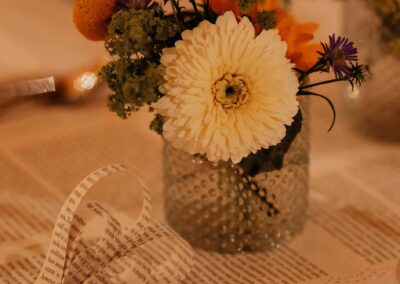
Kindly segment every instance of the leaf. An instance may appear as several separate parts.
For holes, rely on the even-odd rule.
[[[256,154],[251,154],[242,160],[238,165],[244,170],[244,174],[246,174],[253,177],[262,172],[267,172],[281,169],[283,166],[283,161],[284,157],[297,135],[301,131],[302,127],[302,123],[303,119],[301,111],[299,110],[295,117],[293,122],[291,126],[286,126],[286,135],[280,143],[267,149],[262,149],[255,153]]]

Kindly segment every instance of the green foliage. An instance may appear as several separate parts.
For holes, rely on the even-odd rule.
[[[150,125],[150,129],[156,132],[157,134],[162,135],[163,131],[163,125],[165,121],[165,118],[159,114],[156,114],[155,118],[153,120]]]
[[[160,95],[158,91],[157,92],[157,87],[161,81],[161,77],[155,65],[150,64],[147,68],[143,73],[143,75],[139,75],[130,77],[125,81],[122,87],[122,92],[125,99],[127,103],[140,107],[144,106],[146,104],[150,104],[154,102],[158,99]]]
[[[382,20],[382,33],[384,38],[390,42],[389,44],[395,53],[400,56],[400,0],[370,0],[375,9],[380,16]]]
[[[263,29],[267,30],[275,28],[277,24],[277,21],[275,13],[270,11],[263,11],[257,13],[257,21]]]
[[[251,154],[242,160],[238,165],[244,170],[244,174],[247,175],[254,176],[262,172],[267,172],[280,169],[283,167],[283,160],[285,155],[289,149],[292,143],[302,128],[302,120],[303,120],[301,111],[300,110],[294,118],[294,121],[291,126],[286,126],[286,130],[287,130],[285,138],[277,145],[266,149],[260,149],[256,154]]]
[[[109,108],[119,116],[123,118],[127,118],[132,113],[147,105],[150,105],[155,102],[162,96],[158,91],[158,87],[162,79],[158,67],[161,53],[164,48],[172,46],[179,37],[179,31],[178,26],[171,17],[165,16],[157,11],[152,9],[148,10],[132,10],[122,10],[114,14],[108,30],[108,36],[105,43],[107,50],[115,59],[103,67],[101,73],[102,78],[113,92],[108,101]]]
[[[244,13],[248,13],[250,9],[256,5],[257,4],[257,0],[239,0],[238,4],[239,4],[240,11],[242,11]]]
[[[371,0],[372,3],[376,9],[381,15],[385,16],[389,16],[395,20],[400,20],[400,0]]]
[[[131,113],[138,110],[142,107],[150,104],[158,100],[161,95],[158,91],[158,86],[161,80],[161,75],[156,65],[143,59],[133,60],[123,57],[115,61],[113,61],[103,67],[100,75],[105,82],[106,82],[113,93],[109,98],[108,103],[109,108],[119,116],[126,119]]]
[[[152,10],[132,10],[122,10],[113,15],[112,20],[108,29],[108,37],[106,41],[106,48],[111,55],[116,55],[122,57],[128,57],[140,54],[148,57],[148,59],[155,63],[159,58],[158,56],[163,48],[170,46],[176,40],[170,41],[179,35],[179,29],[177,24],[170,18],[159,14]]]

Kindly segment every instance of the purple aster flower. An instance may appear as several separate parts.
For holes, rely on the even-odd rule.
[[[366,77],[371,74],[370,67],[367,65],[361,65],[357,63],[351,63],[352,77],[351,75],[350,82],[353,87],[354,85],[354,83],[359,85],[360,86],[366,81]]]
[[[337,39],[334,33],[332,36],[329,36],[329,44],[323,43],[322,44],[324,51],[325,52],[321,53],[323,59],[327,61],[328,68],[333,68],[336,78],[342,78],[346,76],[352,76],[352,67],[347,63],[358,61],[358,53],[357,48],[354,47],[354,43],[348,39],[344,37],[338,37]]]

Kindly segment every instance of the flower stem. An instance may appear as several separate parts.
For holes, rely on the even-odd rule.
[[[250,179],[250,177],[245,174],[241,174],[241,176],[247,183],[250,187],[250,192],[251,190],[252,194],[256,196],[259,200],[267,205],[269,210],[267,213],[269,217],[270,217],[274,216],[272,214],[276,215],[280,213],[279,209],[274,206],[276,205],[272,202],[268,201],[267,196],[262,197],[260,194],[261,190],[261,189],[257,183],[257,182]],[[253,185],[254,186],[256,190],[251,189],[251,185]]]
[[[203,7],[204,11],[204,17],[206,20],[210,20],[210,5],[209,0],[206,0],[206,1]]]
[[[177,23],[183,31],[183,25],[182,20],[180,15],[179,0],[169,0],[171,1],[171,5],[174,13],[175,19]]]
[[[302,82],[307,76],[311,74],[319,71],[323,71],[326,66],[326,62],[323,61],[323,59],[321,59],[317,61],[314,66],[307,70],[303,70],[295,68],[295,71],[299,72],[301,75],[299,79],[300,82]]]
[[[298,89],[302,90],[310,88],[321,85],[333,83],[342,81],[346,81],[349,79],[345,77],[346,78],[341,78],[329,80],[323,81],[316,83],[303,86]]]
[[[327,97],[323,95],[308,91],[301,91],[296,95],[301,96],[314,96],[319,97],[323,99],[328,102],[329,105],[333,113],[333,119],[330,127],[328,130],[329,133],[333,128],[336,121],[336,111],[334,105],[331,100]]]
[[[304,74],[307,72],[303,70],[298,68],[293,68],[293,70],[303,75]]]
[[[200,14],[198,10],[197,5],[195,1],[196,0],[190,0],[191,3],[194,9],[194,10],[196,17],[200,18]]]

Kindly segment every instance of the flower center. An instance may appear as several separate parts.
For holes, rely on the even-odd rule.
[[[336,62],[340,64],[344,64],[346,59],[346,57],[344,53],[338,48],[337,48],[332,51],[332,55],[335,60],[335,62]]]
[[[212,91],[215,101],[221,104],[224,109],[233,109],[237,108],[246,103],[249,97],[248,90],[248,80],[244,76],[240,75],[225,74],[222,78],[215,82]]]

